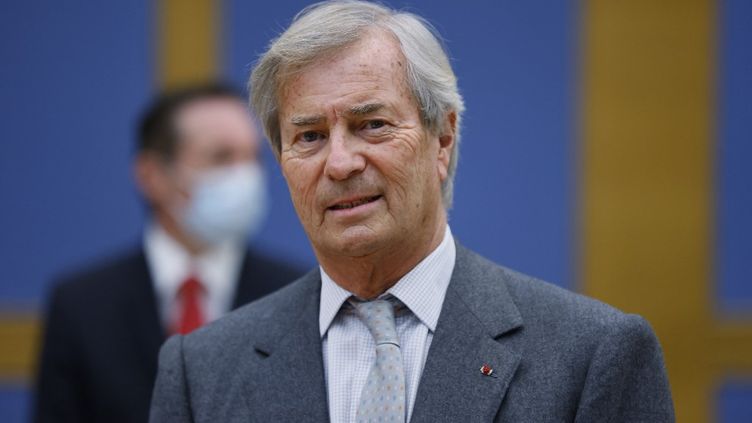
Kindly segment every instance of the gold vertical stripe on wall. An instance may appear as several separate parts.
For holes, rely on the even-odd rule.
[[[158,47],[157,51],[158,81],[161,88],[171,88],[183,85],[210,80],[218,76],[219,65],[218,44],[220,23],[219,2],[211,0],[160,0],[158,8]]]
[[[749,374],[752,369],[752,326],[747,322],[716,322],[713,262],[713,188],[716,38],[717,3],[712,0],[586,0],[583,5],[582,199],[582,272],[584,292],[630,312],[642,314],[654,325],[664,349],[679,422],[703,422],[714,420],[713,395],[722,376],[741,372]]]
[[[36,360],[39,337],[39,324],[37,316],[31,313],[12,312],[0,312],[0,383],[28,383],[33,375]]]

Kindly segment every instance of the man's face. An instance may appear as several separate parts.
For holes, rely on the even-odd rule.
[[[230,98],[208,98],[194,101],[181,108],[175,116],[174,126],[177,133],[178,143],[174,158],[170,162],[159,165],[159,170],[155,170],[150,195],[153,203],[167,213],[174,214],[185,208],[191,197],[191,189],[200,176],[206,172],[226,167],[257,161],[258,157],[259,141],[258,136],[247,109],[241,101]]]
[[[435,233],[445,220],[441,198],[441,183],[446,177],[452,138],[447,145],[422,125],[417,105],[405,81],[405,61],[395,40],[383,32],[371,30],[361,40],[329,57],[320,59],[289,78],[280,90],[281,168],[288,183],[293,203],[317,254],[361,257],[387,249],[408,246]]]

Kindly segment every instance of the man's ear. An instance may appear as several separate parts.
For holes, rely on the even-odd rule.
[[[443,182],[447,177],[453,149],[455,142],[457,117],[456,112],[452,111],[445,117],[443,125],[439,133],[439,149],[437,165],[440,179]]]

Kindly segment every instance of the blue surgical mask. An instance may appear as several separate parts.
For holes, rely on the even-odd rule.
[[[193,236],[210,245],[214,245],[227,241],[241,242],[248,237],[253,236],[259,231],[267,212],[267,196],[265,175],[262,169],[256,162],[205,171],[197,177],[192,185],[190,201],[182,213],[182,222],[185,229]]]

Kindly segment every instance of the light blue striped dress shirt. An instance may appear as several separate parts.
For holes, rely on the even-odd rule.
[[[367,328],[359,319],[347,301],[353,294],[341,287],[329,277],[322,267],[321,272],[322,285],[319,321],[328,398],[329,414],[332,422],[354,422],[361,392],[375,358],[375,343]],[[443,239],[438,247],[385,293],[382,297],[391,294],[407,306],[397,310],[396,325],[404,364],[407,396],[406,421],[411,417],[421,375],[455,264],[456,253],[454,241],[448,225]]]

